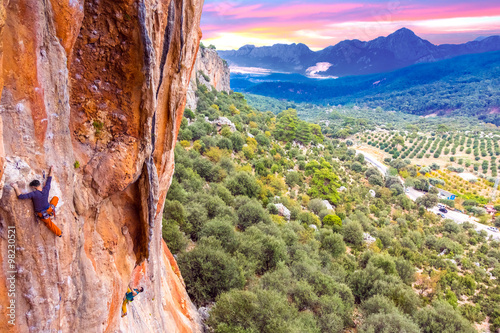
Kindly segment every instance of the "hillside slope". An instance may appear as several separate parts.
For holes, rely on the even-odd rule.
[[[46,1],[24,0],[0,4],[0,89],[2,93],[0,103],[0,169],[3,175],[0,185],[0,317],[6,318],[8,305],[15,301],[15,326],[0,320],[0,332],[185,332],[200,331],[196,309],[190,301],[175,261],[161,238],[161,219],[165,197],[174,169],[174,147],[185,104],[186,92],[201,36],[199,25],[203,0],[141,0],[137,2],[96,1]],[[60,239],[34,218],[32,202],[18,200],[9,184],[16,183],[25,192],[29,190],[28,183],[34,178],[42,179],[50,164],[54,166],[54,177],[50,194],[60,197],[55,223],[64,231]],[[120,318],[122,300],[129,283],[145,289],[128,308],[128,317]],[[8,230],[15,230],[16,242],[15,266],[8,266]],[[8,296],[7,278],[15,270],[15,296]]]
[[[201,84],[197,92],[199,103],[195,112],[185,112],[175,150],[176,168],[164,211],[163,237],[178,260],[189,294],[194,302],[205,309],[204,323],[214,332],[302,333],[359,332],[446,332],[452,330],[456,332],[497,331],[500,326],[499,298],[500,254],[497,234],[483,230],[494,222],[488,214],[478,218],[486,225],[458,221],[451,207],[472,212],[485,210],[477,206],[487,202],[487,198],[457,196],[456,201],[446,200],[440,202],[451,206],[446,219],[426,209],[437,205],[439,189],[428,184],[456,185],[449,169],[437,170],[444,176],[439,180],[430,178],[430,168],[412,165],[407,154],[423,140],[445,147],[462,141],[456,134],[405,132],[408,123],[387,117],[380,127],[370,123],[376,113],[366,109],[365,117],[354,118],[340,110],[328,113],[329,129],[300,120],[296,110],[289,109],[276,114],[257,111],[239,92],[216,92]],[[386,159],[387,167],[369,155],[357,154],[352,140],[374,143],[403,159]],[[484,144],[475,139],[474,147],[483,146],[493,153],[492,136],[481,134]],[[413,187],[410,195],[402,186],[400,179],[404,176],[406,188]],[[396,143],[404,137],[410,138],[407,146]],[[416,192],[422,196],[414,202],[411,198]],[[350,139],[329,139],[330,134]],[[330,132],[330,127],[347,135]],[[381,130],[392,126],[393,131]]]

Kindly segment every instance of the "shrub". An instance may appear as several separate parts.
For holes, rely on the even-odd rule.
[[[455,206],[455,201],[453,200],[444,199],[440,199],[439,202],[450,207],[454,208]]]
[[[350,222],[344,225],[343,228],[343,232],[344,240],[347,242],[352,244],[356,246],[360,246],[363,245],[363,230],[359,222],[355,221],[350,221]]]
[[[405,316],[398,312],[392,312],[390,313],[380,313],[371,315],[367,317],[360,328],[360,332],[367,333],[375,332],[380,333],[391,333],[395,332],[416,333],[420,333],[419,327],[411,321],[410,317]]]
[[[227,152],[226,152],[222,150],[218,147],[210,147],[204,154],[204,155],[214,162],[219,162],[223,156],[227,156],[228,155]]]
[[[210,313],[208,324],[215,329],[215,332],[223,332],[248,333],[252,332],[273,333],[297,333],[301,332],[308,333],[317,332],[316,323],[314,322],[303,323],[303,315],[299,313],[295,307],[289,304],[286,295],[273,290],[257,290],[254,292],[246,290],[231,290],[220,297]]]
[[[454,310],[452,306],[445,302],[441,301],[436,301],[430,306],[425,307],[419,310],[415,315],[415,319],[424,333],[441,332],[450,332],[448,333],[456,332],[471,333],[475,332],[470,323],[462,317],[458,312]]]
[[[238,226],[243,230],[244,230],[252,225],[256,224],[260,222],[270,222],[269,217],[266,212],[262,207],[260,203],[254,200],[248,202],[242,206],[237,210],[238,222]]]
[[[381,176],[379,175],[373,174],[369,176],[368,180],[371,185],[382,186],[384,185],[384,182]]]
[[[494,221],[494,223],[495,227],[500,228],[500,216],[497,216]]]
[[[178,201],[176,200],[170,201],[172,200],[166,200],[165,202],[164,213],[164,218],[167,220],[172,220],[178,224],[182,226],[185,222],[186,218],[186,212],[183,205]]]
[[[336,215],[332,214],[328,214],[330,215],[326,215],[323,219],[323,225],[326,226],[333,227],[335,226],[342,227],[342,221],[340,217]]]
[[[423,167],[418,171],[423,175],[424,175],[431,172],[431,169],[428,167]]]
[[[179,225],[175,221],[163,219],[162,230],[162,237],[166,243],[170,251],[175,254],[184,251],[188,244],[188,240],[184,233],[180,231]]]
[[[313,199],[309,201],[308,205],[307,205],[309,210],[313,212],[314,214],[319,215],[320,212],[326,208],[326,207],[321,199]]]
[[[208,219],[208,214],[206,208],[201,204],[196,202],[192,202],[186,209],[186,223],[180,225],[182,230],[190,235],[193,240],[198,240],[198,234],[201,229],[203,225]]]
[[[178,139],[179,140],[184,141],[188,141],[188,142],[192,140],[193,138],[193,134],[191,130],[190,129],[186,129],[182,130],[183,129],[179,130]]]
[[[253,176],[246,172],[239,172],[227,179],[226,184],[227,189],[235,196],[240,195],[244,195],[250,197],[250,198],[255,197],[260,193],[260,187]]]
[[[315,225],[319,227],[321,226],[321,223],[319,219],[315,214],[308,212],[300,212],[298,216],[298,221],[302,223],[307,225],[307,226],[311,225]]]
[[[443,185],[443,186],[445,185],[445,181],[441,179],[437,178],[429,178],[429,183],[434,186],[439,185]]]
[[[356,161],[351,164],[351,170],[352,170],[356,172],[361,172],[363,169],[362,165],[360,163]],[[362,154],[361,156],[363,156]]]
[[[231,140],[233,148],[236,151],[241,151],[243,148],[244,143],[245,145],[245,141],[242,135],[238,132],[233,132],[229,138]]]
[[[437,163],[433,162],[430,167],[432,170],[439,170],[440,168],[440,167]]]
[[[233,144],[231,140],[225,137],[222,137],[217,143],[217,147],[221,149],[232,150],[233,150]]]
[[[329,253],[334,257],[339,257],[345,253],[346,249],[345,242],[344,244],[343,236],[337,233],[332,233],[330,230],[330,233],[325,233],[327,234],[323,236],[321,240],[321,248],[328,252]]]
[[[258,134],[255,138],[259,145],[266,147],[270,145],[270,140],[266,136],[262,134]]]
[[[217,218],[207,222],[202,228],[200,232],[200,238],[205,237],[209,237],[213,236],[220,241],[223,248],[230,253],[232,253],[237,249],[238,245],[238,241],[237,236],[232,223],[228,220]]]
[[[361,309],[365,317],[367,317],[373,314],[377,314],[381,313],[386,314],[390,313],[399,312],[398,311],[394,304],[390,299],[385,296],[381,295],[375,295],[368,299],[363,302],[361,306]]]
[[[300,184],[302,180],[302,176],[301,173],[294,171],[290,171],[292,172],[287,173],[285,181],[288,186],[293,187],[298,184]]]
[[[179,267],[182,272],[185,283],[186,281],[187,290],[192,300],[199,306],[206,304],[214,301],[219,294],[230,289],[243,287],[244,283],[237,261],[223,250],[221,243],[213,237],[202,239],[194,249],[186,253],[180,254],[178,258]]]
[[[405,284],[410,285],[415,281],[415,269],[414,264],[400,257],[395,260],[396,269],[398,274],[401,279]]]
[[[417,197],[416,203],[425,207],[426,208],[430,208],[435,206],[438,202],[438,198],[436,195],[432,194],[425,194],[425,195],[418,198]]]
[[[485,208],[479,207],[471,207],[470,211],[474,214],[478,216],[482,216],[487,214],[485,213],[487,213]]]
[[[268,210],[270,214],[275,215],[277,215],[279,212],[277,208],[273,203],[269,203],[267,206],[267,210]]]

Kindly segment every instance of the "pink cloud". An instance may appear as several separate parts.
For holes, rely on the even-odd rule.
[[[497,15],[500,14],[500,5],[496,5],[489,7],[481,7],[479,8],[472,3],[468,4],[452,5],[446,5],[430,8],[407,7],[394,12],[392,19],[395,20],[423,20],[436,19],[460,17],[477,17]]]
[[[224,3],[226,4],[209,4],[204,7],[204,11],[214,13],[223,16],[231,17],[235,19],[252,18],[265,18],[288,19],[300,17],[307,15],[337,13],[344,11],[362,7],[363,5],[356,3],[322,4],[296,4],[272,6],[263,6],[262,4],[258,4],[249,6],[238,7],[232,4]]]
[[[251,13],[256,11],[263,6],[260,4],[245,6],[240,7],[230,3],[221,3],[219,4],[208,4],[203,7],[204,12],[210,12],[215,13],[222,16],[233,16],[237,17],[246,13]]]

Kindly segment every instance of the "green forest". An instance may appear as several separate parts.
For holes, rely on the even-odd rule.
[[[347,141],[327,135],[328,129],[299,119],[296,110],[286,107],[278,113],[258,111],[249,105],[242,94],[218,92],[199,85],[197,110],[185,110],[175,152],[175,173],[164,208],[163,237],[176,257],[190,297],[197,307],[207,307],[209,315],[205,322],[209,329],[217,333],[298,332],[343,332],[355,327],[358,332],[476,332],[475,325],[486,322],[492,330],[500,328],[500,243],[487,238],[485,231],[478,233],[468,222],[460,225],[429,212],[424,208],[434,193],[415,203],[405,196],[402,186],[392,177],[382,175],[350,147]]]
[[[325,106],[302,102],[300,103],[251,94],[243,94],[248,103],[258,110],[263,111],[272,111],[275,115],[288,108],[296,109],[299,118],[314,123],[320,124],[325,137],[344,139],[358,133],[375,131],[379,130],[398,131],[413,137],[417,135],[427,135],[434,136],[444,133],[459,133],[474,136],[480,136],[482,132],[491,135],[500,135],[500,132],[496,126],[474,117],[469,117],[465,115],[456,115],[445,117],[438,116],[426,117],[401,112],[387,111],[381,108],[360,107],[352,104],[347,105]]]

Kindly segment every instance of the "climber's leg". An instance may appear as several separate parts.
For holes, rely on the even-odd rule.
[[[54,196],[51,200],[49,204],[50,204],[49,208],[47,209],[47,213],[52,216],[56,217],[55,207],[57,206],[59,200],[57,196]]]
[[[127,289],[127,293],[125,295],[122,306],[122,317],[126,316],[127,314],[127,308],[126,306],[129,301],[127,298],[127,294],[132,292],[129,286]]]
[[[122,308],[122,317],[126,316],[127,314],[127,308],[126,306],[128,302],[129,301],[125,298],[123,301]]]
[[[48,228],[56,235],[59,236],[63,235],[62,234],[61,230],[52,222],[50,218],[46,218],[48,219],[41,219],[41,221],[43,221],[47,227]]]
[[[57,196],[54,196],[50,201],[50,205],[57,206],[58,202],[58,200],[59,200]]]

